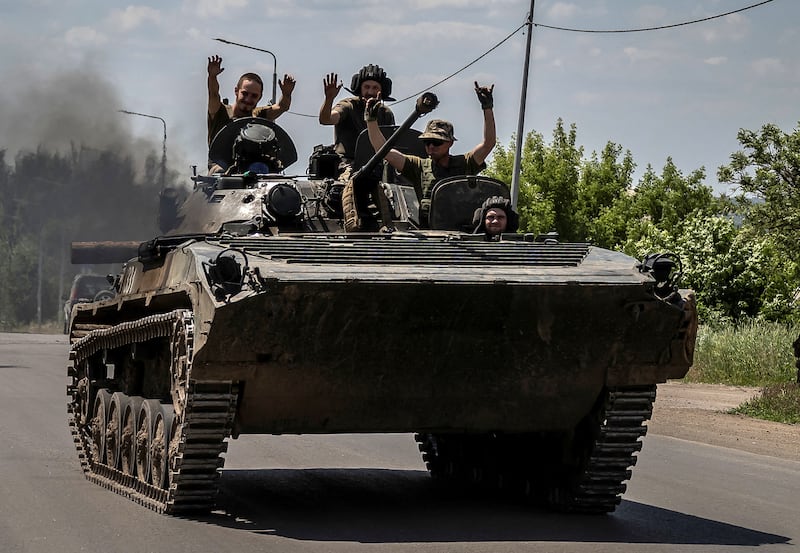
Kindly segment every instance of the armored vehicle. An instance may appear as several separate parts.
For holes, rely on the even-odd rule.
[[[275,122],[241,118],[220,132],[210,150],[229,166],[224,174],[194,175],[195,188],[182,203],[164,210],[172,215],[165,234],[140,244],[116,280],[114,298],[75,305],[69,324],[68,419],[86,478],[157,511],[175,514],[210,510],[214,504],[229,439],[244,434],[413,433],[431,476],[460,485],[484,485],[530,496],[560,510],[596,513],[610,512],[619,503],[639,452],[659,382],[683,376],[692,362],[697,320],[692,293],[679,290],[680,261],[669,253],[640,260],[584,243],[561,243],[554,234],[504,234],[495,242],[472,232],[472,213],[488,196],[509,195],[504,183],[485,177],[455,177],[439,183],[432,191],[427,226],[419,222],[419,200],[411,187],[379,168],[380,152],[361,167],[350,182],[376,219],[373,231],[344,232],[341,199],[346,184],[338,180],[322,147],[308,176],[294,177],[284,173],[298,156],[290,138]],[[386,147],[415,144],[409,126],[436,103],[424,95],[407,121],[389,137]],[[375,191],[385,196],[389,221],[373,201]]]

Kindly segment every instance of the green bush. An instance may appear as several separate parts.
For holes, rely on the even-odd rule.
[[[770,385],[763,388],[760,394],[731,411],[735,413],[757,418],[790,424],[800,424],[800,385],[796,383],[784,383],[776,385]]]
[[[788,325],[759,321],[752,321],[738,325],[701,326],[699,330],[693,366],[685,378],[691,382],[712,383],[745,386],[763,386],[797,381],[797,373],[792,345],[800,332],[800,325]]]
[[[730,412],[762,419],[791,424],[800,423],[800,386],[797,382],[797,372],[792,344],[800,331],[800,325],[789,325],[760,321],[751,321],[744,324],[734,324],[702,325],[699,330],[693,366],[685,378],[689,381],[707,383],[761,387],[760,394]]]

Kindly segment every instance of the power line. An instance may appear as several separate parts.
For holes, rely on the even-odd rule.
[[[415,99],[421,94],[445,82],[451,78],[457,75],[476,63],[483,58],[513,37],[521,29],[527,25],[527,21],[526,21],[507,36],[488,50],[466,65],[435,83],[416,93],[396,101],[391,104],[394,105],[404,102],[410,99]],[[304,117],[317,117],[317,115],[312,115],[293,112],[289,111],[288,113]]]
[[[555,30],[569,32],[592,33],[598,34],[642,32],[660,30],[690,25],[704,22],[724,17],[759,7],[772,2],[774,0],[763,0],[763,1],[738,9],[707,17],[673,24],[652,27],[611,30],[600,30],[571,28],[549,25],[533,22],[533,26]],[[392,105],[401,103],[417,97],[421,94],[443,83],[467,69],[509,40],[528,24],[527,20],[503,39],[481,55],[466,65],[435,83],[416,93],[396,101]],[[290,111],[288,113],[303,117],[317,117],[317,115],[304,114]]]
[[[555,30],[571,32],[588,33],[628,33],[660,30],[695,24],[716,19],[755,8],[764,5],[774,0],[764,0],[764,1],[735,10],[703,18],[674,24],[651,27],[611,30],[600,30],[571,28],[548,25],[534,22],[534,26]]]
[[[463,67],[426,88],[416,93],[396,101],[395,104],[401,103],[410,99],[414,99],[421,94],[443,83],[462,72],[480,60],[503,44],[511,38],[521,29],[527,25],[527,21],[526,21],[502,40],[477,58]]]

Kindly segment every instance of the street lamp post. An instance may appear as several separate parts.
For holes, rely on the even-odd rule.
[[[162,189],[164,188],[165,182],[166,163],[167,155],[166,144],[167,138],[166,127],[166,123],[164,119],[160,117],[152,115],[119,109],[118,112],[126,114],[160,120],[163,126],[163,133],[162,156],[160,172],[160,184]]]
[[[273,68],[272,91],[271,103],[274,104],[276,103],[277,69],[277,62],[275,54],[268,50],[233,42],[220,38],[215,38],[214,40],[224,43],[270,54],[273,58]]]

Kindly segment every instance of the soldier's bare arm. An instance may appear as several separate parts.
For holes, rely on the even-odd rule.
[[[319,122],[323,125],[336,125],[339,121],[340,115],[338,111],[332,109],[334,100],[338,94],[342,87],[342,83],[338,81],[338,74],[334,73],[326,75],[323,82],[325,99],[320,109],[319,116]]]
[[[215,55],[208,58],[208,113],[212,115],[216,114],[222,104],[219,90],[218,75],[225,70],[221,67],[222,59],[219,55]]]
[[[481,104],[484,119],[483,136],[482,142],[475,146],[472,151],[473,158],[478,165],[482,164],[486,159],[496,144],[496,127],[493,112],[493,84],[489,87],[480,87],[476,80],[475,85],[475,92]]]
[[[366,104],[364,117],[367,125],[368,134],[371,144],[376,152],[384,145],[386,141],[378,125],[377,118],[377,114],[379,109],[382,104],[379,93],[378,98],[369,98]],[[406,160],[405,155],[395,149],[391,149],[384,158],[392,167],[401,172]]]
[[[283,80],[277,81],[281,91],[281,96],[278,102],[269,106],[269,119],[274,120],[278,118],[283,113],[289,110],[291,106],[292,94],[296,84],[295,78],[290,74],[285,74]]]

